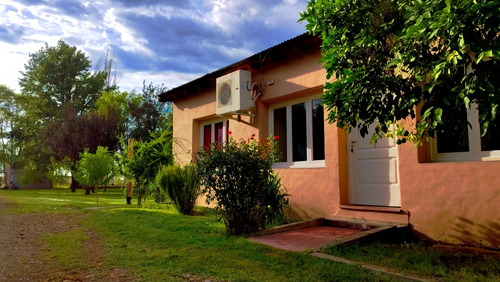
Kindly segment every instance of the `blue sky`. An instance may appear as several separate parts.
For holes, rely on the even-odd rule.
[[[120,89],[129,91],[142,89],[142,80],[156,84],[163,83],[170,89],[268,48],[305,32],[305,23],[297,23],[299,13],[306,8],[307,0],[129,0],[102,0],[88,1],[66,0],[1,0],[0,8],[0,82],[19,93],[18,79],[29,59],[29,54],[39,51],[46,43],[54,47],[60,39],[84,51],[94,64],[109,51],[115,55],[116,67]]]

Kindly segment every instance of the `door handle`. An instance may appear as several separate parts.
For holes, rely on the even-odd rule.
[[[355,141],[351,141],[351,152],[354,152],[355,145],[358,143]]]

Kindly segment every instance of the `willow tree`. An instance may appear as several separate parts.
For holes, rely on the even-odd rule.
[[[329,82],[325,85],[323,102],[329,111],[328,121],[336,122],[339,127],[348,129],[357,128],[363,136],[367,135],[369,126],[373,124],[372,141],[385,137],[396,137],[399,143],[410,141],[419,144],[428,136],[432,137],[447,128],[468,127],[468,121],[457,117],[473,107],[478,108],[482,136],[487,135],[499,124],[498,109],[500,102],[500,1],[473,0],[311,0],[301,16],[301,21],[307,21],[306,30],[322,39],[322,63],[326,69]]]

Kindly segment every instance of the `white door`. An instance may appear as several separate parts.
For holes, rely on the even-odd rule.
[[[348,140],[348,145],[350,181],[350,204],[357,205],[363,205],[393,207],[397,207],[401,206],[400,197],[398,166],[398,151],[394,139],[385,139],[379,140],[375,146],[369,143],[372,131],[363,139],[357,129],[353,129]]]

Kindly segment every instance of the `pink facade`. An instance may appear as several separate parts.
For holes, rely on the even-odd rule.
[[[430,145],[417,148],[410,144],[393,146],[389,140],[387,149],[374,158],[372,150],[364,145],[364,141],[326,122],[318,129],[318,109],[326,74],[319,62],[320,58],[319,40],[308,35],[302,35],[253,56],[162,94],[160,101],[173,101],[174,133],[174,149],[176,161],[181,164],[189,163],[196,151],[208,141],[224,140],[229,129],[235,139],[248,138],[253,134],[262,140],[277,132],[285,133],[284,155],[288,154],[287,159],[275,167],[288,191],[292,208],[291,216],[297,218],[338,217],[410,224],[415,233],[430,239],[455,243],[479,244],[495,248],[500,248],[500,163],[493,158],[464,161],[431,161]],[[253,117],[238,114],[216,116],[216,78],[237,70],[246,70],[251,72],[252,81],[264,85],[263,95],[257,98]],[[266,61],[259,61],[267,54]]]

